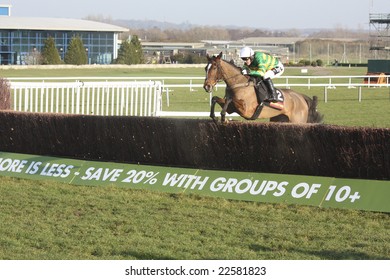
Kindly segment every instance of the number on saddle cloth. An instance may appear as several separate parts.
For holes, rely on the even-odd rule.
[[[278,102],[282,102],[283,104],[284,100],[284,96],[281,90],[277,89],[275,89],[277,94],[277,98]]]
[[[270,107],[278,110],[282,110],[284,107],[284,96],[281,90],[277,89],[274,90],[276,90],[277,98],[277,102],[273,102],[266,104]]]

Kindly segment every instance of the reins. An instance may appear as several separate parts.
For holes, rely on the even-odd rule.
[[[255,84],[251,81],[249,81],[245,83],[241,83],[228,87],[231,89],[239,88],[240,87],[245,87],[252,86]]]
[[[240,73],[236,74],[229,77],[227,77],[227,75],[225,71],[223,69],[220,62],[221,61],[217,62],[217,66],[218,70],[222,73],[222,77],[226,76],[225,77],[224,79],[227,84],[228,82],[228,81],[238,76],[243,75]],[[250,85],[251,85],[251,81],[248,81],[248,82],[236,84],[228,87],[232,89],[233,89],[241,87],[246,87]],[[252,84],[253,86],[253,83]]]

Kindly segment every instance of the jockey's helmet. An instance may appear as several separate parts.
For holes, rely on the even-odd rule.
[[[254,50],[253,52],[252,48],[245,46],[247,47],[242,48],[240,52],[240,57],[243,58],[248,58],[254,55]]]

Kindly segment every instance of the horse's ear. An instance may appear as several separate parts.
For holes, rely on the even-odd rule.
[[[206,56],[208,61],[212,60],[211,59],[211,58],[207,52]]]
[[[221,51],[218,56],[218,58],[221,58],[223,53],[222,51]]]

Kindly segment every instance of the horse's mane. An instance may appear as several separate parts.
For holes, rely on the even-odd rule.
[[[239,71],[241,72],[242,68],[236,65],[233,59],[232,59],[229,61],[228,61],[224,59],[222,59],[223,61],[233,66]]]
[[[224,59],[220,59],[223,61],[233,66],[238,70],[241,71],[242,69],[242,68],[236,65],[233,59],[232,59],[229,61],[228,61]],[[212,59],[213,57],[214,61],[218,56],[219,55],[213,55]]]

